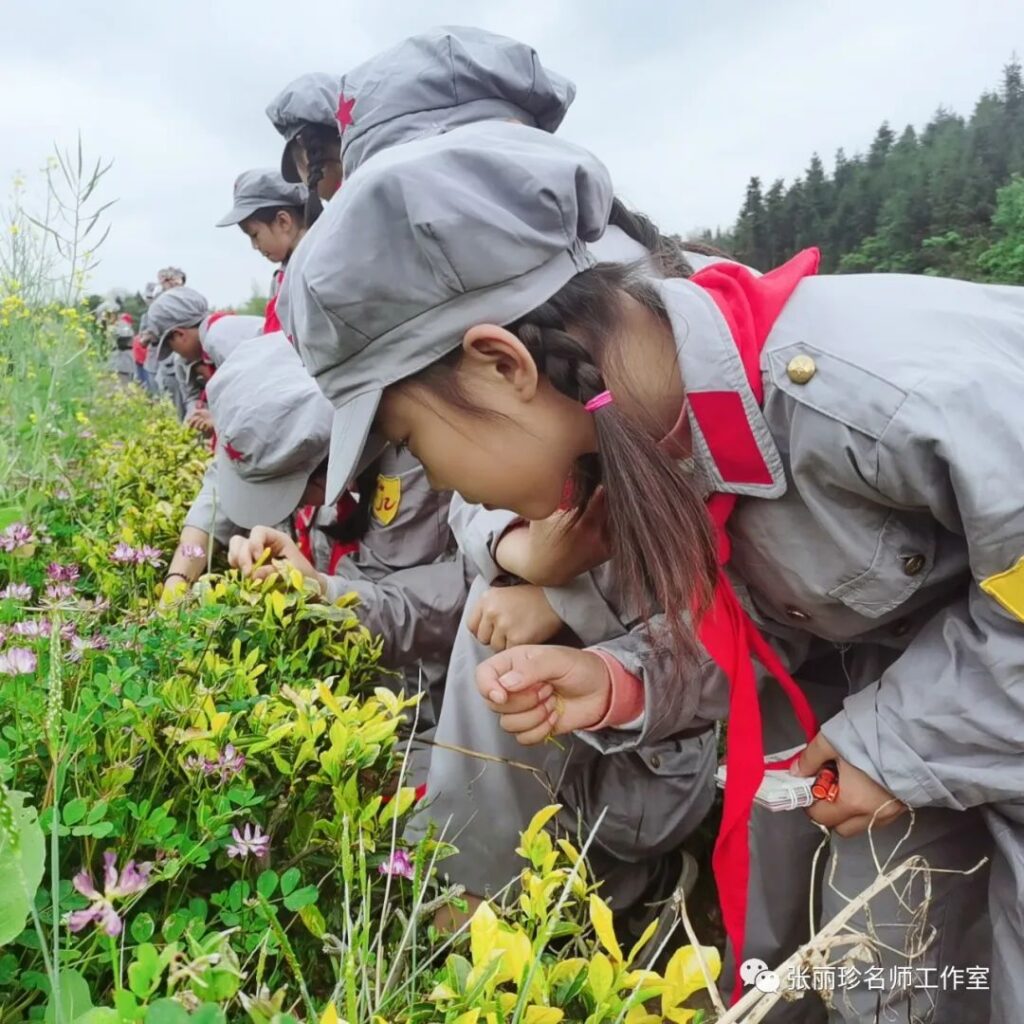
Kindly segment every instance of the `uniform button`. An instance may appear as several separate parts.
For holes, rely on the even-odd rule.
[[[660,769],[661,765],[661,760],[660,755],[655,754],[650,757],[650,766],[656,770]]]
[[[790,360],[787,366],[787,373],[791,381],[797,384],[802,385],[810,381],[816,375],[816,365],[813,359],[806,355],[799,355]]]
[[[926,562],[926,558],[922,555],[916,554],[903,558],[903,570],[905,575],[913,577],[919,574],[925,568]]]
[[[901,637],[907,634],[911,627],[910,620],[904,619],[896,622],[891,628],[891,634],[897,637]]]
[[[798,622],[804,622],[809,621],[810,617],[806,612],[794,607],[786,608],[786,615],[791,619]]]

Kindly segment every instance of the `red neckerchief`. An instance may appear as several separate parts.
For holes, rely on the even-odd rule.
[[[742,607],[724,570],[719,575],[710,609],[700,622],[698,638],[730,682],[723,817],[712,860],[725,927],[737,966],[734,1003],[744,988],[737,969],[743,961],[750,867],[748,826],[754,798],[765,772],[762,730],[753,659],[757,659],[782,686],[809,741],[818,732],[817,720],[804,694]],[[817,249],[807,249],[760,279],[738,264],[717,263],[692,276],[691,281],[707,291],[727,323],[758,405],[764,401],[760,354],[777,317],[802,279],[817,272],[820,255]],[[772,480],[736,392],[705,392],[687,398],[724,480]],[[738,499],[735,494],[718,493],[711,496],[707,507],[715,528],[720,566],[726,566],[731,555],[726,523]]]
[[[297,543],[301,552],[312,565],[315,561],[312,543],[312,531],[319,506],[308,505],[299,508],[294,515],[294,526]],[[342,558],[357,551],[359,546],[358,541],[343,542],[333,541],[326,575],[334,575],[338,565]],[[336,505],[337,523],[344,523],[356,510],[357,504],[351,494],[345,493]]]
[[[284,278],[284,268],[276,270],[274,277],[276,287],[274,293],[269,299],[265,308],[265,316],[263,328],[263,333],[268,334],[282,331],[281,324],[276,311],[277,301]]]

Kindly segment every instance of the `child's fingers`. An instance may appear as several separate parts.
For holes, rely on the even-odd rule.
[[[466,625],[471,633],[476,637],[483,611],[483,600],[481,599],[474,606],[467,620]]]
[[[500,717],[500,725],[503,730],[514,735],[527,733],[537,729],[543,722],[547,724],[550,714],[545,704],[541,703],[531,709],[517,713],[502,713]]]
[[[507,638],[504,626],[500,623],[496,623],[492,632],[488,644],[494,651],[499,652],[505,650],[508,645]]]
[[[495,705],[504,705],[507,700],[507,691],[500,681],[501,676],[510,671],[514,665],[510,651],[505,651],[487,659],[478,665],[475,674],[475,679],[478,691],[483,697]]]
[[[541,744],[554,735],[557,719],[556,715],[548,715],[536,727],[515,734],[515,739],[520,745],[529,746]]]
[[[537,689],[514,694],[507,694],[505,703],[498,705],[484,699],[489,710],[498,714],[513,714],[532,709],[551,699],[553,691],[550,685],[546,684]]]

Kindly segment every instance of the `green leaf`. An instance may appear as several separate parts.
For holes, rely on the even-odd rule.
[[[319,895],[319,891],[316,885],[309,885],[292,892],[284,898],[284,906],[291,911],[297,911],[316,902]]]
[[[45,866],[45,839],[34,808],[24,806],[26,794],[0,790],[0,817],[5,817],[9,812],[10,829],[0,830],[0,946],[9,943],[22,932],[37,890],[42,880]]]
[[[66,803],[63,807],[61,816],[64,823],[68,825],[75,825],[84,818],[88,809],[88,802],[83,798],[75,798]]]
[[[109,1007],[94,1007],[77,1018],[74,1024],[119,1024],[122,1018],[116,1009]]]
[[[192,1024],[225,1024],[226,1018],[223,1009],[218,1005],[211,1003],[204,1003],[191,1013]]]
[[[297,868],[293,867],[284,872],[280,878],[281,893],[286,896],[294,890],[301,878],[301,871]]]
[[[149,941],[152,937],[155,931],[155,922],[150,914],[144,912],[137,915],[130,924],[129,931],[133,939],[138,943],[144,943]]]
[[[101,800],[92,806],[88,814],[87,819],[87,824],[95,824],[103,818],[108,808],[108,804],[106,800]]]
[[[62,969],[59,976],[61,1021],[65,1024],[69,1024],[93,1008],[89,987],[85,979],[79,972],[72,969]],[[57,1014],[57,1005],[52,994],[46,1005],[44,1016],[45,1024],[56,1024]]]
[[[149,1005],[145,1017],[145,1024],[189,1024],[189,1015],[180,1003],[172,999],[160,999]]]
[[[278,882],[278,875],[272,870],[265,870],[258,876],[256,887],[258,893],[266,899],[270,899],[274,894],[277,888]]]
[[[144,1001],[155,991],[159,983],[164,967],[155,946],[149,943],[143,943],[137,948],[135,961],[128,966],[128,975],[129,987],[134,994]]]

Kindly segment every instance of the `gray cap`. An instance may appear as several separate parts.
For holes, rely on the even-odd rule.
[[[347,177],[376,152],[421,136],[488,119],[517,120],[552,133],[558,128],[574,98],[575,84],[544,67],[532,47],[513,39],[474,27],[442,27],[409,38],[344,75],[335,111],[341,132],[343,173]]]
[[[163,361],[170,353],[168,334],[178,328],[197,326],[210,313],[207,301],[200,293],[186,286],[180,286],[166,290],[154,300],[148,309],[148,328],[155,336],[158,342],[158,360]]]
[[[207,320],[205,328],[200,327],[200,339],[203,351],[216,368],[220,368],[240,344],[262,334],[265,321],[263,317],[248,315],[230,314],[211,320]]]
[[[263,168],[243,172],[235,181],[233,189],[234,205],[227,215],[217,222],[217,226],[229,226],[239,224],[254,213],[261,209],[284,206],[301,207],[305,205],[308,192],[304,185],[287,181],[276,169]]]
[[[584,243],[603,234],[613,197],[607,169],[589,152],[532,127],[488,121],[395,147],[381,154],[346,183],[304,240],[302,262],[289,268],[283,287],[288,296],[285,329],[294,336],[306,365],[336,409],[327,495],[331,501],[345,487],[362,454],[384,388],[416,373],[458,347],[467,328],[481,322],[510,323],[536,308],[594,261]]]
[[[209,382],[206,393],[217,430],[217,470],[222,509],[235,524],[247,528],[277,524],[295,512],[311,475],[328,454],[333,410],[303,366],[294,349],[282,332],[251,339],[236,348]]]
[[[339,76],[321,72],[304,74],[288,84],[267,106],[266,113],[275,128],[286,140],[281,163],[281,174],[287,182],[297,182],[301,180],[294,161],[293,143],[298,132],[305,124],[322,124],[338,128],[337,114],[339,109],[340,81]]]

